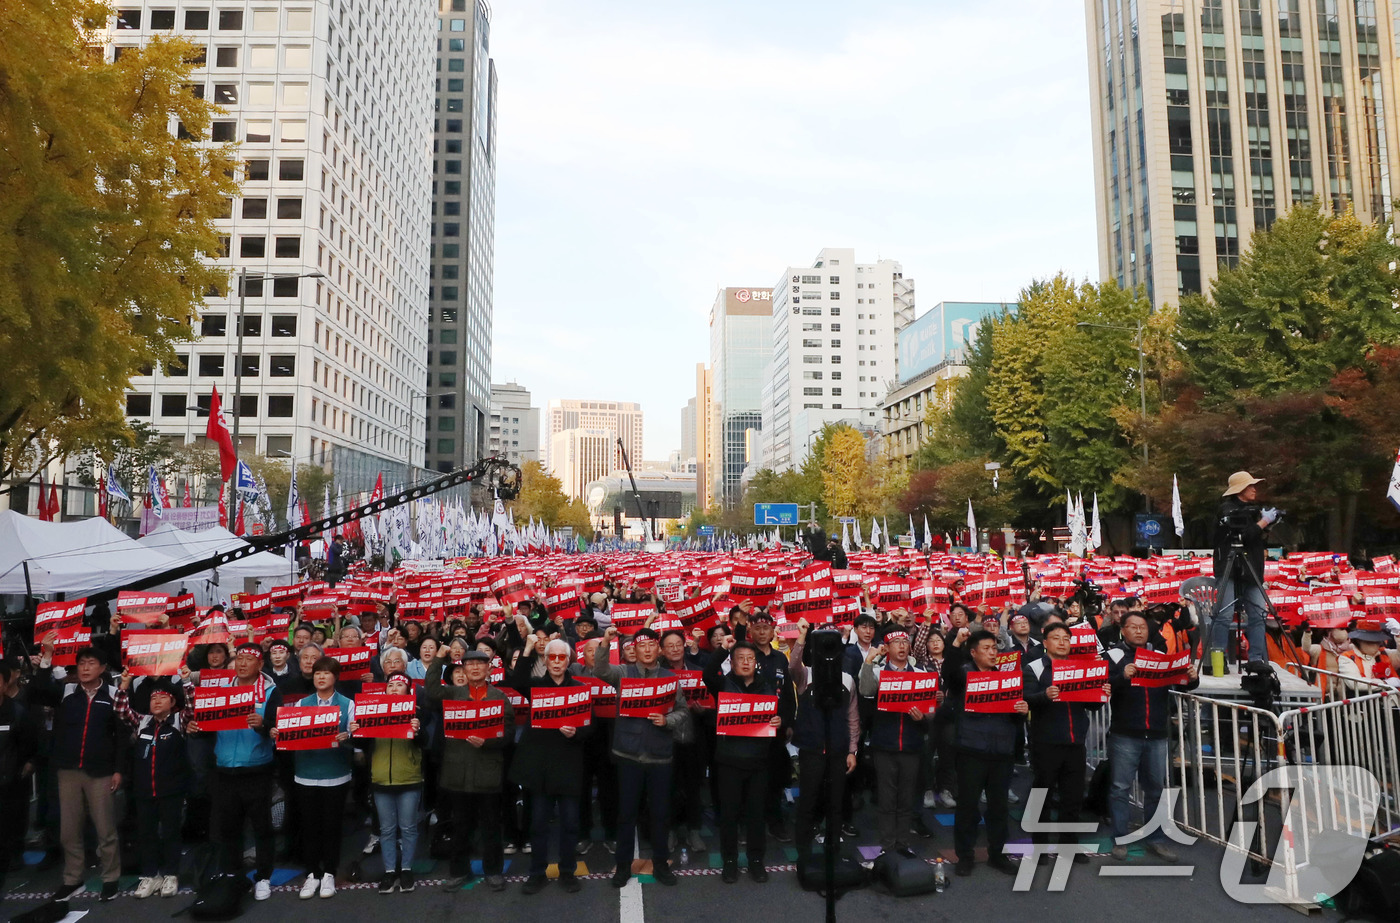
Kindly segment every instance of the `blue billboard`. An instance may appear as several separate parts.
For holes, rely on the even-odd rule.
[[[981,321],[1008,308],[1014,310],[1015,304],[941,302],[898,332],[897,339],[898,376],[901,382],[908,381],[927,371],[945,363],[961,363],[966,361],[967,346],[976,338]]]
[[[798,525],[798,505],[794,503],[756,503],[754,507],[754,525]]]

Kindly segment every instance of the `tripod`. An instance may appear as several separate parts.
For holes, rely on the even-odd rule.
[[[1256,588],[1264,603],[1266,621],[1269,617],[1277,620],[1277,611],[1270,599],[1261,576],[1256,570],[1244,550],[1242,535],[1234,531],[1230,536],[1221,577],[1215,582],[1215,599],[1207,641],[1203,646],[1201,666],[1203,670],[1209,664],[1210,656],[1214,649],[1215,623],[1219,616],[1221,601],[1227,598],[1227,593],[1233,593],[1232,623],[1223,652],[1226,663],[1230,661],[1230,639],[1234,640],[1235,664],[1239,664],[1247,627],[1241,622],[1241,612],[1245,605],[1245,592]],[[1268,659],[1266,649],[1264,660]]]

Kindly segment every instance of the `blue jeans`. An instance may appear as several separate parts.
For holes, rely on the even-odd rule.
[[[1110,734],[1108,740],[1111,783],[1109,797],[1111,825],[1115,839],[1128,834],[1131,817],[1130,797],[1134,781],[1139,781],[1142,788],[1144,823],[1149,822],[1157,811],[1165,782],[1168,739],[1143,739]],[[1167,838],[1159,828],[1145,839],[1149,842],[1162,842]]]
[[[397,870],[410,870],[414,859],[418,834],[417,819],[422,792],[419,786],[409,788],[375,789],[373,795],[380,826],[380,842],[385,873]]]
[[[531,808],[531,861],[529,875],[534,876],[545,876],[548,865],[548,845],[551,820],[557,806],[560,825],[559,839],[558,866],[561,879],[573,875],[576,868],[576,849],[578,837],[579,801],[575,796],[550,795],[537,791],[533,793]]]
[[[1264,597],[1259,587],[1250,580],[1241,580],[1226,578],[1219,590],[1218,600],[1211,624],[1211,650],[1228,651],[1229,633],[1234,623],[1234,613],[1237,595],[1243,600],[1245,633],[1249,648],[1248,661],[1262,661],[1267,659],[1265,628],[1266,607]]]

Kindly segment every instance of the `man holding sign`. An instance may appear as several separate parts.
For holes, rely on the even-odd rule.
[[[876,711],[871,727],[870,745],[874,755],[877,789],[877,812],[881,848],[886,853],[896,853],[909,858],[916,857],[908,841],[913,823],[913,810],[920,761],[932,709],[926,712],[916,705],[895,710],[880,710],[877,700],[882,681],[893,675],[912,680],[924,673],[909,660],[911,640],[907,632],[901,628],[885,632],[883,643],[868,653],[859,675],[859,691],[862,696],[877,699]]]
[[[954,843],[957,855],[956,874],[966,876],[972,873],[980,816],[979,801],[985,793],[988,867],[1014,875],[1018,866],[1003,852],[1008,833],[1008,791],[1013,769],[1013,755],[1023,720],[1030,708],[1022,696],[1022,674],[997,671],[998,638],[990,632],[960,628],[946,651],[943,676],[947,696],[942,707],[946,716],[955,721],[954,734],[955,760],[958,787],[955,812]]]
[[[732,884],[738,880],[738,832],[741,813],[745,822],[747,858],[750,877],[756,884],[769,881],[765,863],[765,799],[770,748],[768,741],[758,737],[730,735],[722,724],[726,716],[722,708],[718,720],[715,759],[718,776],[722,878],[725,883]],[[778,689],[758,671],[759,650],[753,643],[736,641],[733,636],[725,636],[722,651],[717,651],[704,670],[703,681],[718,702],[722,694],[771,697],[778,695]],[[791,722],[791,714],[784,716],[774,713],[767,723],[774,732]],[[778,699],[780,704],[792,701],[791,694]],[[726,660],[731,667],[727,675],[722,671]]]
[[[1024,696],[1031,709],[1030,737],[1031,741],[1032,788],[1046,790],[1045,805],[1050,805],[1052,797],[1058,797],[1058,821],[1064,825],[1078,822],[1084,799],[1087,758],[1085,744],[1088,731],[1088,711],[1100,709],[1110,693],[1107,662],[1097,658],[1069,656],[1072,640],[1071,630],[1060,621],[1045,626],[1042,637],[1043,650],[1024,667]],[[1032,837],[1035,842],[1055,842],[1055,835],[1036,831]],[[1060,834],[1058,842],[1073,843],[1078,841],[1077,834]],[[1087,854],[1075,853],[1074,862],[1088,862]],[[1050,822],[1044,813],[1039,820],[1043,824]]]
[[[668,708],[660,708],[644,717],[623,717],[620,710],[615,724],[612,751],[617,767],[619,794],[618,836],[612,885],[618,888],[625,886],[631,875],[637,817],[643,792],[647,794],[652,828],[653,876],[659,884],[674,886],[677,880],[669,865],[669,823],[674,738],[673,729],[689,718],[678,689]],[[624,679],[653,679],[674,677],[674,673],[659,666],[660,640],[657,633],[648,628],[639,629],[634,636],[635,664],[614,665],[610,661],[613,642],[618,633],[616,627],[608,627],[602,643],[594,651],[593,674],[621,691]]]
[[[503,864],[504,860],[501,818],[501,796],[503,784],[505,739],[472,735],[462,739],[447,737],[444,741],[442,766],[438,782],[450,806],[453,831],[449,875],[445,890],[458,891],[471,879],[470,844],[479,830],[484,836],[482,863],[488,886],[495,891],[504,891]],[[433,701],[452,700],[479,703],[504,703],[504,727],[514,727],[514,710],[503,691],[487,684],[491,657],[485,651],[473,650],[461,654],[462,662],[451,671],[452,686],[444,685],[443,676],[452,647],[444,644],[428,670],[425,683],[425,694]]]
[[[1170,713],[1170,693],[1172,689],[1193,690],[1199,685],[1196,667],[1188,655],[1180,677],[1167,684],[1144,685],[1139,675],[1138,654],[1162,654],[1149,643],[1150,626],[1144,613],[1129,612],[1121,624],[1122,642],[1108,650],[1112,716],[1108,741],[1111,774],[1110,815],[1115,839],[1127,836],[1131,813],[1130,797],[1134,781],[1140,783],[1145,822],[1155,816],[1165,781]],[[1176,861],[1176,853],[1166,845],[1166,834],[1159,828],[1147,837],[1146,848],[1164,861]],[[1127,857],[1127,846],[1116,842],[1111,852],[1114,859],[1124,861]]]

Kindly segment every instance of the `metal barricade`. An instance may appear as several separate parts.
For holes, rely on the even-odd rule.
[[[1364,694],[1275,713],[1252,705],[1175,692],[1174,745],[1168,768],[1169,785],[1178,790],[1173,819],[1180,829],[1245,854],[1256,870],[1281,862],[1284,874],[1283,900],[1299,903],[1312,900],[1313,894],[1299,895],[1298,874],[1312,862],[1314,848],[1324,851],[1340,836],[1375,840],[1400,831],[1400,761],[1397,757],[1396,730],[1400,692],[1385,685],[1361,681]],[[1251,792],[1251,787],[1276,769],[1286,769],[1285,784]],[[1372,778],[1381,786],[1377,801]]]
[[[1085,744],[1088,767],[1091,771],[1108,759],[1108,732],[1111,722],[1111,705],[1106,702],[1098,710],[1087,710],[1088,728],[1085,740]]]

